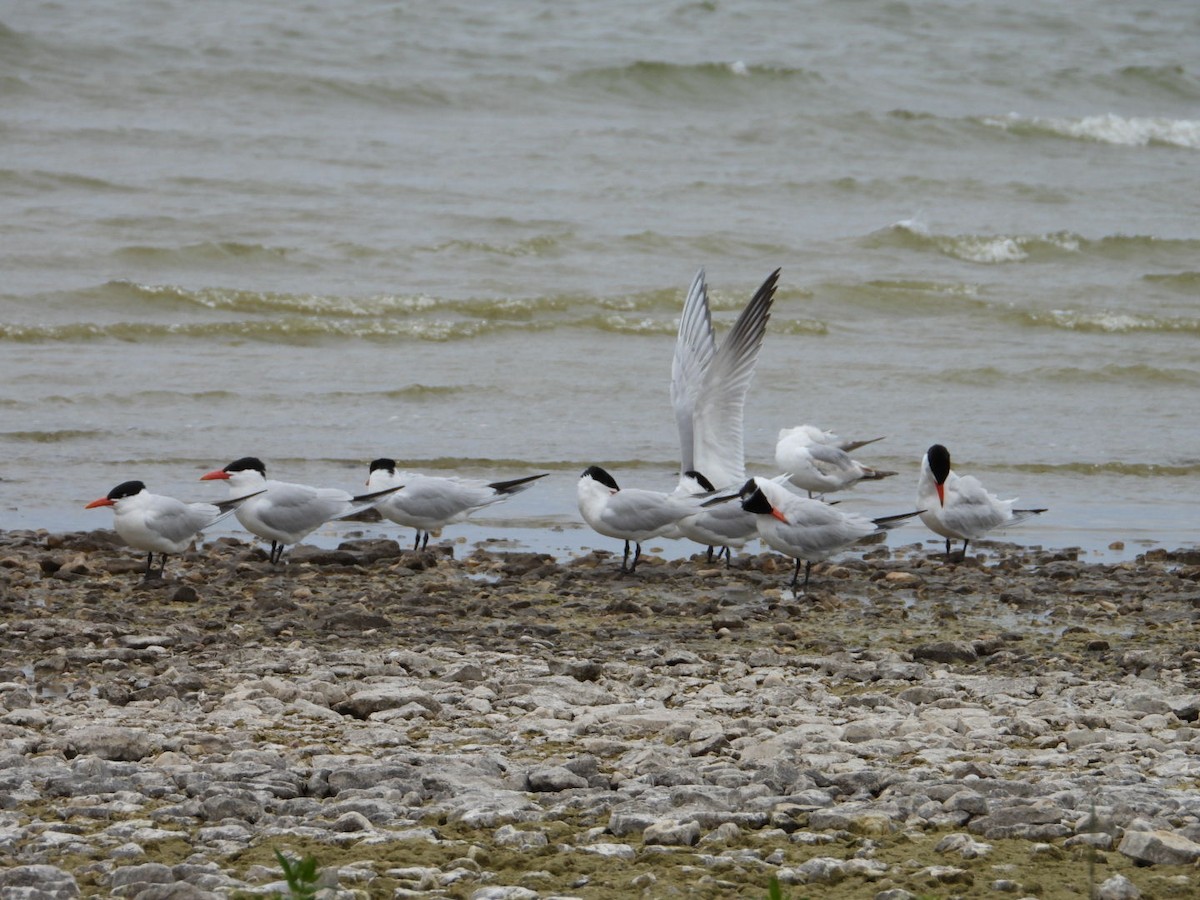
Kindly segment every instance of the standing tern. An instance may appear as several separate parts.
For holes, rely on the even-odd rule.
[[[88,503],[85,508],[112,507],[114,516],[113,522],[116,532],[128,545],[148,553],[144,577],[145,581],[151,579],[154,554],[159,554],[161,563],[156,577],[163,578],[167,556],[184,552],[200,532],[234,512],[249,497],[239,497],[216,504],[184,502],[174,498],[149,492],[141,480],[130,480],[117,485],[105,496]]]
[[[759,537],[772,548],[796,559],[796,568],[789,586],[796,590],[802,561],[805,567],[804,589],[808,587],[812,563],[821,561],[865,538],[897,526],[919,513],[913,512],[873,519],[840,510],[822,501],[796,495],[775,481],[751,477],[736,496],[740,498],[742,508],[756,515]],[[729,497],[712,498],[708,504],[733,498]]]
[[[718,348],[713,331],[703,268],[696,275],[688,291],[680,321],[673,361],[670,393],[680,441],[681,475],[677,493],[694,495],[714,490],[714,485],[725,491],[745,481],[744,434],[744,403],[753,378],[781,271],[776,268],[756,291]],[[721,547],[728,563],[732,547],[740,548],[757,533],[753,517],[734,506],[701,510],[677,523],[681,535],[708,545],[710,561],[715,547]]]
[[[776,465],[780,471],[788,473],[788,480],[795,486],[807,491],[810,495],[831,493],[849,488],[863,480],[878,480],[897,474],[891,471],[878,470],[867,466],[852,458],[847,451],[835,444],[813,439],[815,433],[835,437],[812,427],[803,425],[795,428],[780,430],[775,453]],[[857,442],[858,446],[872,441]]]
[[[975,540],[994,530],[1017,524],[1033,516],[1046,512],[1046,508],[1030,509],[1014,509],[1017,498],[1002,500],[986,490],[980,481],[972,476],[960,476],[952,471],[949,451],[941,444],[933,444],[923,456],[918,484],[918,505],[924,508],[920,518],[929,529],[946,539],[946,554],[949,559],[952,539],[962,539],[964,558],[970,540]]]
[[[247,530],[261,538],[271,541],[270,563],[278,563],[286,545],[295,543],[330,520],[346,517],[375,505],[386,496],[398,490],[400,485],[358,496],[333,488],[319,488],[267,479],[264,464],[256,457],[243,457],[222,468],[206,473],[200,480],[228,480],[231,494],[246,500],[235,509],[238,520]]]
[[[698,497],[633,488],[621,489],[611,475],[600,466],[589,466],[582,474],[577,485],[577,499],[580,512],[586,523],[599,534],[625,540],[621,573],[633,573],[640,558],[642,541],[662,536],[678,537],[674,528],[680,520],[698,510],[704,495]],[[631,565],[629,561],[631,541],[636,547]]]
[[[460,522],[479,509],[502,501],[532,486],[533,482],[544,477],[547,473],[491,483],[454,477],[438,477],[397,470],[395,459],[381,458],[371,462],[367,486],[375,490],[396,486],[402,488],[379,502],[377,508],[381,515],[396,523],[417,529],[414,549],[424,549],[431,535],[439,536],[443,526]]]

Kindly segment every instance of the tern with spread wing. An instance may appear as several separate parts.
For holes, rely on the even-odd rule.
[[[130,480],[117,485],[105,496],[88,503],[85,508],[112,507],[115,532],[130,546],[148,553],[144,578],[148,581],[152,576],[152,564],[155,553],[161,557],[157,578],[163,578],[167,556],[183,553],[202,531],[233,513],[246,497],[235,498],[218,504],[184,502],[172,497],[151,493],[141,480]]]
[[[965,557],[968,544],[994,530],[1017,524],[1033,516],[1046,512],[1046,508],[1032,509],[1014,509],[1016,498],[1003,500],[987,491],[979,480],[972,476],[960,476],[952,471],[949,451],[943,445],[934,444],[927,451],[922,460],[918,486],[918,505],[922,507],[921,519],[930,530],[946,539],[946,555],[950,556],[952,539],[963,540],[962,552]]]
[[[321,488],[267,479],[264,464],[256,457],[244,457],[202,476],[201,480],[228,480],[231,495],[245,498],[245,502],[237,507],[236,516],[244,528],[261,538],[271,541],[270,562],[278,563],[286,546],[297,542],[327,522],[360,512],[375,505],[383,498],[400,489],[399,485],[357,496],[337,488]]]
[[[374,490],[392,487],[401,488],[379,502],[377,508],[381,515],[395,523],[416,529],[415,549],[424,549],[431,535],[440,536],[442,527],[463,521],[475,511],[502,501],[530,487],[538,479],[545,477],[545,473],[516,479],[489,483],[479,480],[431,476],[397,470],[395,459],[381,458],[371,462],[367,486]]]
[[[744,436],[744,406],[762,344],[781,270],[772,272],[749,301],[718,349],[714,336],[703,268],[692,281],[681,317],[672,367],[671,398],[680,439],[681,475],[677,493],[694,495],[741,485],[745,479]],[[732,548],[740,548],[757,533],[754,518],[733,504],[705,509],[678,522],[681,535],[709,546],[710,561],[715,547],[720,547],[728,562]]]

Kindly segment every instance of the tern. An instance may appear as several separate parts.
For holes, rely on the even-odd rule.
[[[172,497],[151,493],[141,480],[130,480],[117,485],[105,496],[88,503],[85,508],[112,507],[114,516],[114,527],[117,533],[128,545],[148,553],[144,577],[145,581],[151,579],[154,554],[160,554],[160,564],[157,577],[163,578],[167,557],[184,552],[200,532],[230,515],[248,496],[239,497],[216,504],[183,502]]]
[[[835,492],[849,488],[864,480],[877,480],[892,476],[898,473],[871,468],[852,458],[847,451],[838,446],[836,436],[807,425],[780,430],[774,458],[779,471],[788,473],[791,484],[808,492],[810,496]],[[835,442],[814,440],[815,435],[832,437]],[[860,442],[846,442],[859,446],[873,441]]]
[[[918,505],[924,509],[920,518],[930,530],[946,539],[946,554],[949,559],[952,540],[962,539],[964,558],[970,540],[975,540],[994,530],[1017,524],[1033,516],[1046,512],[1046,508],[1030,509],[1014,509],[1017,498],[1002,500],[986,490],[980,481],[972,476],[960,476],[952,471],[950,453],[942,444],[933,444],[923,456],[918,484]]]
[[[327,522],[354,514],[375,505],[386,496],[400,489],[399,485],[357,496],[341,489],[316,487],[267,479],[263,462],[256,457],[243,457],[220,469],[206,473],[200,480],[228,480],[231,493],[246,501],[237,507],[236,516],[244,528],[261,538],[271,541],[270,563],[279,563],[286,545],[295,543]]]
[[[621,573],[633,573],[640,558],[642,542],[654,537],[674,536],[675,527],[680,520],[696,512],[706,495],[694,497],[677,493],[668,493],[633,488],[621,489],[613,477],[601,467],[592,465],[583,472],[577,484],[577,499],[580,512],[586,523],[599,534],[625,540]],[[629,563],[631,541],[636,546],[633,561]]]
[[[751,477],[736,495],[714,498],[706,502],[713,504],[738,497],[744,510],[756,514],[758,533],[762,540],[776,550],[795,559],[796,568],[789,586],[796,590],[801,564],[805,567],[804,589],[808,586],[812,563],[822,561],[863,539],[890,529],[917,515],[918,511],[872,519],[857,514],[845,512],[823,501],[796,495],[776,481]]]
[[[381,458],[371,462],[367,486],[375,490],[396,486],[403,487],[379,502],[377,508],[381,515],[395,523],[416,529],[415,549],[424,549],[431,535],[439,536],[443,526],[460,522],[477,510],[502,501],[528,488],[547,473],[491,483],[454,477],[438,477],[397,470],[395,459]]]
[[[680,441],[681,475],[677,493],[691,495],[734,488],[745,481],[744,434],[744,405],[762,345],[781,270],[775,269],[756,291],[720,345],[716,346],[703,268],[695,276],[687,294],[681,316],[673,360],[670,394]],[[721,547],[728,564],[732,547],[740,548],[757,533],[753,517],[733,506],[701,510],[677,523],[681,535],[708,545],[711,561],[714,547]]]

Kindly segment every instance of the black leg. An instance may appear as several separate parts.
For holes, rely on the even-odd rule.
[[[428,542],[431,534],[427,531],[424,533],[421,550],[427,549]]]
[[[713,562],[714,554],[714,547],[710,545],[707,549],[707,562],[711,564]]]
[[[812,562],[807,560],[805,563],[805,577],[803,587],[806,591],[808,586],[810,578]]]
[[[963,557],[965,561],[967,549],[969,543],[969,539],[964,539],[963,550]]]
[[[416,533],[413,550],[417,552],[420,548],[420,544],[422,532],[419,528]]]
[[[731,568],[732,558],[732,554],[730,546],[724,546],[723,551],[726,562],[726,569]]]
[[[793,578],[788,586],[794,590],[797,586],[802,559],[797,558]]]
[[[144,571],[144,580],[149,580],[151,571],[153,556],[153,552],[148,552],[145,570]]]
[[[635,543],[635,550],[633,562],[629,569],[629,573],[631,574],[635,571],[637,564],[640,559],[641,551],[640,542]]]
[[[947,559],[951,558],[950,557],[951,551],[951,543],[952,543],[950,538],[946,538],[945,546],[945,550]]]
[[[164,578],[165,569],[165,565],[167,560],[167,554],[160,554],[160,566],[158,576],[160,580]]]
[[[622,564],[620,571],[621,573],[625,573],[629,571],[628,567],[628,563],[630,551],[630,544],[629,540],[626,540],[624,546],[624,552]]]

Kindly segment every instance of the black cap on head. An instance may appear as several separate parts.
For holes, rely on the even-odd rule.
[[[255,457],[243,457],[225,466],[223,470],[227,473],[233,473],[242,471],[255,470],[265,477],[265,467],[262,461]]]
[[[694,470],[688,470],[685,475],[694,479],[705,491],[712,492],[716,490],[710,481],[701,472]]]
[[[738,497],[745,498],[757,491],[758,487],[754,478],[749,478],[739,491]]]
[[[774,511],[774,507],[759,488],[755,487],[753,491],[742,502],[742,506],[745,511],[757,514],[770,514]]]
[[[396,463],[394,459],[388,458],[378,458],[370,463],[369,473],[379,470],[385,470],[393,474],[395,473]]]
[[[139,480],[130,480],[122,483],[113,488],[107,495],[107,499],[114,501],[129,497],[135,496],[145,490],[145,486],[143,482]]]
[[[949,451],[942,445],[934,443],[928,450],[926,455],[930,470],[938,484],[944,483],[950,472],[951,464]]]
[[[601,467],[592,465],[588,467],[583,473],[581,477],[589,477],[615,491],[619,490],[619,487],[611,475]]]

